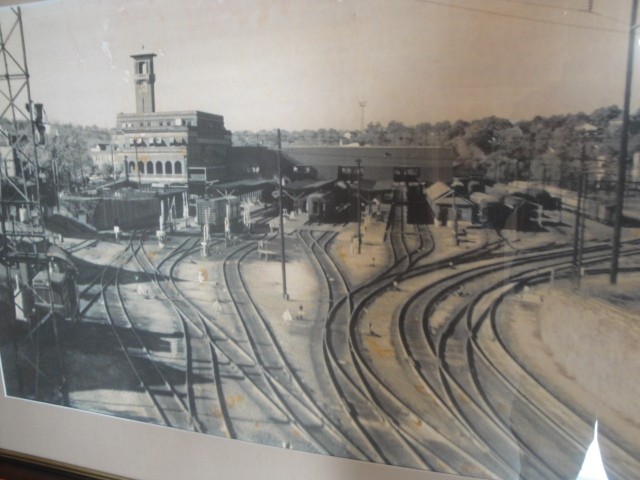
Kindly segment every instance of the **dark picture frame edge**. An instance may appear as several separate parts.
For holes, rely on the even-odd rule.
[[[24,478],[29,478],[33,480],[64,480],[68,479],[77,480],[127,480],[126,477],[117,476],[48,459],[0,448],[0,477],[4,480],[18,480]]]

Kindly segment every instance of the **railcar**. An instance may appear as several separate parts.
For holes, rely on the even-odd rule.
[[[475,192],[470,195],[470,200],[475,204],[474,221],[482,225],[493,228],[502,228],[506,214],[504,204],[497,197],[481,192]]]
[[[515,195],[504,196],[503,202],[511,211],[505,222],[504,228],[521,231],[527,231],[542,227],[542,215],[543,209],[541,205],[530,201]]]
[[[332,192],[315,192],[307,196],[307,210],[310,220],[321,221],[329,221],[335,218],[337,211],[336,195]]]
[[[546,210],[556,210],[562,207],[558,203],[560,199],[554,197],[547,191],[544,188],[531,188],[523,189],[518,191],[512,192],[512,195],[522,198],[542,206]]]
[[[207,224],[215,231],[225,231],[225,221],[227,221],[231,231],[236,231],[239,227],[242,221],[241,202],[239,198],[234,196],[221,197],[208,199],[200,199],[196,201],[196,212],[198,223],[200,226]]]

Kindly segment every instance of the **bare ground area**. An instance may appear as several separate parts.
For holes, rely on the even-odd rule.
[[[567,280],[531,289],[531,293],[539,297],[539,304],[533,304],[514,298],[505,303],[499,314],[499,333],[503,339],[537,379],[583,415],[599,422],[601,432],[615,432],[615,436],[634,449],[640,442],[640,423],[638,419],[637,399],[640,395],[640,385],[637,381],[637,373],[640,369],[640,357],[637,346],[640,341],[640,327],[637,313],[640,309],[640,279],[636,274],[620,275],[618,286],[611,286],[605,275],[584,279],[581,290],[575,290]]]

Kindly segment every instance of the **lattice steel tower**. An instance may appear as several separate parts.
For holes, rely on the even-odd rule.
[[[0,15],[0,54],[1,58],[0,85],[0,142],[1,146],[0,185],[2,252],[0,257],[7,270],[8,282],[16,281],[15,268],[20,270],[17,282],[22,285],[14,285],[14,300],[20,300],[16,305],[16,315],[28,317],[32,314],[29,306],[35,292],[31,291],[31,280],[39,270],[47,265],[47,258],[45,253],[46,239],[42,206],[40,200],[40,176],[37,144],[43,140],[44,128],[42,116],[42,105],[33,105],[31,97],[21,14],[20,8],[11,8]]]
[[[42,178],[38,162],[39,150],[44,143],[45,130],[42,105],[32,103],[21,13],[20,8],[5,8],[0,11],[0,261],[4,265],[2,290],[4,294],[4,301],[10,303],[8,311],[3,312],[3,328],[9,328],[14,342],[15,359],[11,375],[5,369],[5,378],[16,376],[20,393],[28,397],[41,398],[44,384],[49,392],[64,391],[64,379],[61,373],[57,324],[54,312],[51,278],[54,261],[49,254],[49,244],[44,226],[44,213],[40,195]],[[37,275],[45,289],[38,291],[33,284]],[[9,392],[11,381],[5,384]],[[45,343],[54,347],[43,347]]]

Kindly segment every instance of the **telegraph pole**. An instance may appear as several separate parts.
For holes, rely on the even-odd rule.
[[[282,199],[283,197],[281,163],[281,132],[278,128],[277,135],[278,146],[277,157],[278,172],[279,206],[279,223],[281,250],[281,264],[282,272],[283,298],[286,300],[290,299],[287,292],[286,273],[285,262],[286,264],[285,254],[284,227]]]
[[[360,200],[361,192],[361,181],[362,177],[361,172],[361,159],[356,159],[357,169],[357,177],[358,181],[357,190],[357,220],[358,224],[357,231],[357,240],[358,244],[357,253],[360,254],[361,252],[362,239],[361,232],[361,204]]]
[[[109,147],[110,146],[111,161],[112,167],[112,177],[114,184],[115,182],[115,165],[114,158],[113,145],[110,141]]]
[[[582,210],[581,221],[578,225],[580,229],[576,228],[576,232],[579,237],[578,242],[576,268],[576,285],[577,289],[580,289],[581,285],[584,242],[586,218],[588,175],[587,171],[583,171],[580,178],[582,195],[582,204],[579,208]]]
[[[616,194],[616,201],[614,217],[614,226],[612,252],[612,259],[610,273],[610,284],[616,284],[617,280],[619,265],[619,258],[621,237],[622,217],[626,176],[626,166],[628,154],[629,118],[632,80],[633,76],[633,60],[634,54],[636,21],[638,6],[638,0],[632,0],[632,4],[630,24],[625,88],[620,152],[618,162],[618,176]]]
[[[585,195],[583,178],[585,170],[586,148],[585,150],[584,138],[581,150],[581,162],[580,173],[578,177],[578,194],[576,206],[576,212],[574,229],[573,248],[573,256],[574,272],[576,281],[576,285],[580,285],[578,280],[580,273],[579,269],[580,267],[578,262],[579,256],[580,242],[581,222],[584,222],[583,201],[583,196]]]

